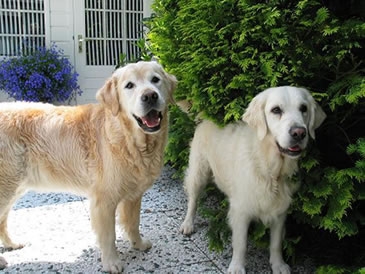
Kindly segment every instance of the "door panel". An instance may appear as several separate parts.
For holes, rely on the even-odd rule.
[[[79,74],[79,83],[84,93],[77,103],[82,103],[95,102],[95,93],[112,73],[118,63],[120,54],[125,54],[128,60],[132,60],[138,56],[138,48],[135,43],[143,36],[143,0],[74,0],[74,19],[75,25],[74,29],[75,51],[75,65],[76,69]]]

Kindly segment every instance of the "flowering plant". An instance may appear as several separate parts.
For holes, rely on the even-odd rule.
[[[4,90],[9,96],[17,100],[46,102],[63,102],[71,98],[77,94],[81,95],[82,91],[77,83],[78,74],[75,71],[68,58],[63,56],[63,51],[59,49],[54,44],[49,48],[40,47],[36,50],[24,51],[29,53],[20,56],[8,58],[0,62],[0,90]]]

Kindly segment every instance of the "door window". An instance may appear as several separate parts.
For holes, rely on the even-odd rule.
[[[26,1],[22,0],[0,0],[0,56],[13,56],[23,54],[25,48],[30,49],[37,48],[41,46],[45,46],[45,21],[44,0],[30,0]]]
[[[125,55],[126,59],[129,60],[136,58],[139,50],[135,43],[143,36],[143,27],[142,23],[143,17],[143,0],[85,0],[85,38],[83,39],[85,42],[86,66],[114,66],[118,63],[121,52]]]

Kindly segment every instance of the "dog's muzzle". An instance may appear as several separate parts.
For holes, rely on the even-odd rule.
[[[289,147],[285,148],[281,147],[277,141],[276,143],[278,148],[281,153],[292,157],[296,157],[300,156],[303,150],[303,146],[300,145],[304,142],[303,141],[307,135],[307,131],[305,127],[298,126],[294,126],[289,129],[289,134],[291,138],[291,143],[292,143]]]
[[[277,141],[276,143],[279,150],[282,154],[285,154],[292,157],[299,157],[301,154],[303,150],[299,145],[294,145],[290,147],[286,148],[281,147]]]
[[[163,118],[163,117],[162,113],[156,110],[150,110],[145,116],[141,117],[139,117],[133,114],[133,116],[137,122],[141,129],[148,133],[152,133],[157,131],[160,130],[161,126],[161,122]]]
[[[146,114],[143,116],[138,116],[134,114],[133,115],[141,129],[148,133],[157,132],[161,127],[161,122],[163,118],[162,112],[156,109],[160,109],[159,97],[158,93],[152,90],[146,90],[140,98],[140,101],[144,108]]]

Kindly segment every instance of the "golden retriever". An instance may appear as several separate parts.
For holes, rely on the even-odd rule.
[[[188,197],[188,207],[186,216],[180,230],[183,234],[190,234],[194,230],[193,221],[197,205],[197,198],[212,175],[218,187],[228,196],[230,205],[229,214],[229,222],[232,232],[233,256],[227,273],[245,273],[245,257],[247,245],[247,233],[249,225],[252,220],[258,219],[270,226],[271,233],[270,254],[270,261],[273,273],[290,273],[290,267],[283,261],[281,247],[284,231],[284,224],[287,210],[291,202],[292,196],[296,188],[290,179],[297,170],[298,159],[308,142],[308,136],[315,137],[315,131],[327,116],[306,89],[285,86],[265,90],[256,96],[249,105],[243,117],[243,121],[231,124],[221,129],[210,121],[203,121],[197,128],[192,142],[188,168],[185,180],[185,187]]]
[[[90,206],[91,222],[101,250],[103,270],[114,273],[122,272],[122,263],[119,259],[115,244],[115,216],[117,212],[132,246],[137,249],[144,250],[151,247],[150,241],[141,238],[139,231],[141,197],[159,175],[163,164],[163,153],[168,133],[168,105],[173,99],[173,92],[177,82],[175,77],[165,72],[157,62],[138,62],[116,70],[97,93],[98,104],[92,104],[76,106],[54,106],[50,104],[20,102],[0,104],[0,236],[5,248],[16,249],[22,247],[11,240],[7,231],[7,217],[12,205],[23,192],[29,189],[47,191],[67,191],[90,197]]]

